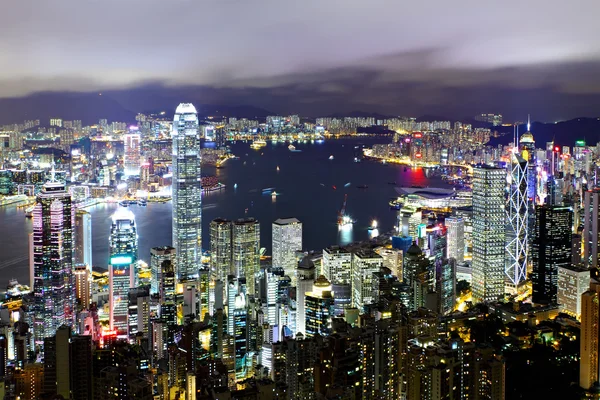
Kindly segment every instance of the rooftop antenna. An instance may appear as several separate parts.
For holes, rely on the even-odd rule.
[[[530,132],[530,125],[531,127],[530,118],[530,114],[528,114],[527,130],[527,132]]]
[[[55,178],[56,177],[55,164],[54,160],[53,158],[51,165],[51,182],[55,182],[56,181]]]

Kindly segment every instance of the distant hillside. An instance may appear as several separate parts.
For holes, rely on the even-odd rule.
[[[564,145],[573,146],[577,140],[585,140],[588,145],[596,145],[600,140],[600,118],[579,118],[555,123],[546,123],[534,122],[531,126],[531,133],[533,134],[537,147],[544,147],[545,143],[553,141],[560,146]],[[492,138],[489,144],[494,145],[502,144],[503,145],[509,144],[513,139],[513,127],[497,127],[497,131],[505,135],[497,138]],[[525,133],[527,126],[524,124],[519,126],[519,135]]]

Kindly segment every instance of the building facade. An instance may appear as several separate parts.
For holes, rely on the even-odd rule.
[[[276,267],[280,267],[284,269],[286,275],[292,278],[292,283],[295,284],[295,269],[297,264],[295,252],[302,250],[302,224],[297,218],[286,218],[284,219],[277,219],[272,225],[272,265]]]

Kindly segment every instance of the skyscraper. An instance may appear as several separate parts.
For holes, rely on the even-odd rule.
[[[404,282],[409,286],[409,310],[415,310],[425,306],[426,296],[433,286],[432,281],[430,262],[424,255],[419,246],[414,242],[404,255],[403,278]]]
[[[210,266],[212,278],[219,280],[222,282],[226,282],[227,276],[233,273],[232,268],[232,228],[231,221],[224,219],[218,218],[210,222],[210,241],[211,261]]]
[[[141,142],[141,138],[139,133],[128,133],[123,136],[124,140],[124,158],[123,162],[124,166],[124,172],[125,176],[136,176],[140,175],[141,158],[140,147]]]
[[[600,331],[599,327],[600,323],[600,283],[592,279],[590,289],[582,295],[581,312],[580,362],[580,386],[584,389],[589,389],[600,380]]]
[[[508,196],[506,210],[506,247],[505,270],[506,277],[511,287],[516,291],[518,286],[526,280],[528,248],[528,237],[529,203],[527,189],[528,185],[527,178],[527,169],[528,165],[527,161],[518,154],[512,152],[511,157],[510,169],[508,176]]]
[[[150,253],[151,282],[150,294],[158,294],[160,285],[163,280],[162,272],[163,270],[162,266],[163,262],[167,260],[173,264],[176,252],[174,247],[168,246],[163,246],[161,247],[157,247],[151,248]]]
[[[276,267],[280,267],[284,269],[286,275],[292,279],[292,284],[296,283],[294,274],[297,263],[295,253],[297,251],[302,250],[302,224],[297,218],[287,218],[285,219],[277,219],[272,225],[272,265]]]
[[[61,325],[72,325],[73,321],[74,301],[75,295],[72,265],[73,253],[73,225],[71,199],[62,182],[47,182],[38,196],[33,212],[33,256],[34,278],[33,292],[34,338],[36,348],[41,348],[44,343],[44,338],[53,336]]]
[[[353,307],[363,310],[366,305],[372,304],[373,300],[373,294],[372,285],[374,278],[373,274],[379,272],[383,264],[383,258],[372,250],[362,250],[362,249],[353,254],[352,261],[352,280],[353,293],[352,297]]]
[[[334,301],[331,283],[321,274],[315,281],[311,292],[306,292],[304,300],[305,304],[305,327],[306,337],[313,337],[318,334],[326,337],[332,333],[331,326],[331,320],[333,316],[334,308]]]
[[[571,263],[571,243],[573,220],[573,214],[572,209],[568,207],[543,205],[536,208],[536,218],[534,234],[532,242],[531,255],[533,266],[531,281],[533,292],[532,299],[534,303],[557,304],[558,278],[558,267],[569,267]]]
[[[323,258],[322,262],[323,266],[323,274],[332,284],[351,284],[352,280],[351,275],[352,253],[341,247],[337,246],[331,246],[323,250]]]
[[[596,188],[591,190],[586,191],[584,195],[584,215],[583,224],[584,264],[587,268],[598,267],[598,259],[600,251],[600,188]]]
[[[112,221],[110,237],[109,280],[109,314],[110,328],[117,331],[117,335],[123,338],[127,336],[128,328],[127,322],[128,314],[128,299],[129,289],[134,286],[135,266],[137,261],[138,241],[135,220],[133,213],[125,208],[120,208],[112,215]]]
[[[504,289],[505,231],[505,198],[506,170],[482,165],[474,167],[473,180],[473,260],[472,265],[473,273],[472,282],[474,302],[482,302],[495,301],[504,296]]]
[[[84,210],[76,210],[75,215],[74,248],[73,264],[86,264],[91,271],[92,265],[92,237],[91,214]]]
[[[464,240],[464,219],[459,217],[449,217],[445,219],[445,224],[448,230],[447,237],[447,258],[454,258],[458,266],[464,263],[464,251],[465,247]]]
[[[85,309],[90,305],[91,301],[91,282],[92,284],[91,268],[84,264],[78,264],[74,266],[75,287],[75,291],[76,299],[80,302],[81,306]]]
[[[173,245],[176,250],[176,274],[178,279],[186,279],[197,275],[200,265],[202,237],[201,228],[201,160],[200,143],[197,112],[194,106],[188,103],[182,103],[177,107],[172,127],[172,172],[173,234]]]
[[[260,269],[260,224],[255,218],[247,218],[245,219],[239,219],[233,222],[232,227],[232,259],[233,269],[237,278],[245,278],[247,290],[247,294],[255,295],[255,275]]]

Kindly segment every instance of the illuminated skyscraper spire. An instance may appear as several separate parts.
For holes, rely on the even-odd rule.
[[[508,196],[506,208],[506,252],[505,273],[509,282],[516,288],[519,285],[526,279],[526,274],[528,247],[528,233],[529,207],[527,174],[528,162],[517,153],[512,153],[510,168],[508,175]]]

